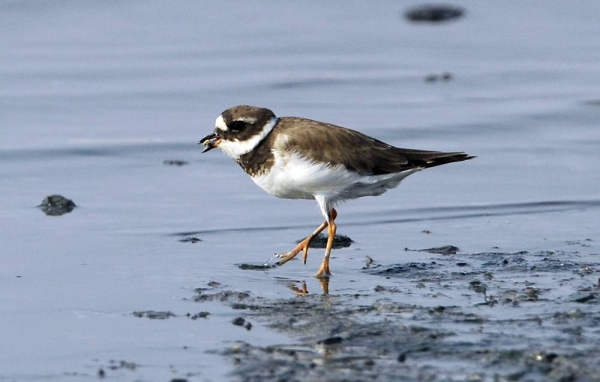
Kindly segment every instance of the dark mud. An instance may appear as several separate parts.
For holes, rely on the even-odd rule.
[[[557,251],[521,252],[497,252],[441,255],[434,261],[420,263],[380,264],[375,259],[360,277],[380,279],[382,284],[364,293],[331,295],[324,293],[331,286],[323,284],[323,291],[308,291],[304,282],[290,282],[289,288],[297,297],[269,299],[246,292],[231,291],[220,285],[198,289],[193,301],[219,301],[241,312],[236,325],[243,325],[250,319],[295,338],[294,342],[272,346],[241,342],[217,352],[230,359],[235,367],[233,378],[240,381],[312,381],[316,380],[379,381],[600,381],[600,302],[598,278],[600,274],[600,254]],[[580,249],[585,248],[586,240],[575,243]],[[335,277],[322,283],[335,285]]]

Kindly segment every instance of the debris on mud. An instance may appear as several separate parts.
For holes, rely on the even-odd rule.
[[[171,317],[176,317],[176,315],[170,311],[160,311],[149,310],[145,311],[137,311],[132,313],[136,317],[143,318],[143,317],[151,319],[157,319],[162,320],[167,319]]]
[[[73,201],[62,196],[54,194],[46,197],[38,207],[48,216],[60,216],[64,214],[72,212],[76,206]]]
[[[138,366],[136,363],[123,360],[118,361],[114,360],[110,360],[109,363],[108,369],[113,370],[124,369],[131,370],[135,370]]]
[[[370,273],[378,275],[386,275],[386,276],[406,273],[410,273],[414,276],[417,272],[422,271],[426,272],[433,269],[438,268],[443,266],[435,262],[423,263],[410,262],[406,263],[396,264],[385,266],[381,264],[376,265],[371,267]]]
[[[204,293],[204,290],[200,289],[196,289],[197,295],[193,297],[193,301],[199,302],[210,301],[217,301],[231,303],[237,303],[245,301],[250,299],[250,294],[246,292],[240,292],[228,290],[225,290],[213,293]]]
[[[186,316],[192,319],[192,320],[196,320],[200,318],[209,318],[207,317],[211,314],[210,313],[206,311],[204,311],[194,314],[187,313]]]
[[[261,271],[268,270],[273,268],[277,265],[265,263],[261,264],[239,263],[241,264],[237,264],[238,268],[242,270],[246,270]]]

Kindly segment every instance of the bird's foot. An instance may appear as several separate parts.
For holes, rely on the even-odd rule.
[[[331,275],[331,273],[329,267],[329,259],[324,259],[319,269],[315,275],[315,277],[319,278],[320,279],[326,278],[328,279]]]
[[[277,257],[281,259],[277,263],[277,265],[282,265],[294,258],[302,251],[303,253],[303,263],[306,264],[310,242],[315,238],[311,235],[300,242],[293,250],[286,253],[281,254],[277,254]]]

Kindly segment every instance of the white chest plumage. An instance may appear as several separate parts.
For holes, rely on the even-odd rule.
[[[326,163],[315,162],[308,159],[297,152],[281,152],[273,150],[275,161],[270,170],[264,174],[253,178],[255,183],[267,192],[280,198],[301,199],[312,199],[317,195],[328,197],[334,197],[358,180],[358,175],[348,171],[342,165],[332,166]]]
[[[333,203],[347,199],[353,199],[365,196],[380,195],[389,189],[397,186],[402,179],[418,170],[412,170],[398,173],[374,176],[362,176],[355,172],[349,170],[342,165],[333,165],[326,163],[313,161],[296,152],[281,152],[273,150],[275,162],[269,171],[262,175],[253,177],[253,181],[265,191],[280,198],[297,199],[310,199],[321,197]]]

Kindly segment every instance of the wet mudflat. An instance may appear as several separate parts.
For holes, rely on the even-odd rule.
[[[159,2],[1,2],[2,31],[0,56],[0,247],[0,380],[226,381],[230,380],[599,381],[600,175],[600,95],[598,2],[590,0],[565,5],[560,1],[499,4],[456,1],[461,16],[437,22],[409,22],[405,8],[396,2],[319,3]],[[467,152],[478,158],[413,174],[398,188],[376,198],[365,198],[339,205],[338,233],[347,237],[332,254],[330,282],[314,279],[324,249],[311,248],[306,266],[299,259],[274,268],[272,254],[288,251],[322,222],[315,202],[280,200],[263,193],[230,159],[215,150],[203,155],[196,142],[212,130],[216,116],[230,106],[243,103],[269,107],[279,115],[296,115],[348,126],[400,147]]]
[[[456,381],[548,381],[600,380],[600,317],[599,252],[590,253],[592,239],[568,243],[577,249],[566,251],[461,253],[437,258],[433,261],[392,264],[381,264],[375,261],[361,271],[363,277],[382,284],[358,293],[325,294],[320,288],[308,292],[305,282],[287,280],[289,289],[297,294],[296,298],[265,298],[255,294],[230,291],[222,287],[201,289],[193,300],[200,302],[217,299],[237,310],[246,319],[255,320],[279,332],[290,335],[295,341],[269,346],[263,346],[242,341],[216,352],[229,358],[235,366],[234,374],[237,380],[246,381],[276,380],[421,381],[447,380]]]

